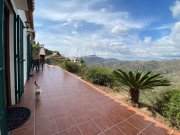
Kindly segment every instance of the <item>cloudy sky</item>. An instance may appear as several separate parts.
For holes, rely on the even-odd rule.
[[[95,55],[106,58],[116,58],[122,60],[149,60],[156,59],[154,60],[169,59],[180,59],[180,0],[44,0],[36,0],[36,9],[34,14],[36,37],[36,41],[45,44],[46,48],[58,51],[65,56],[77,56],[77,57],[89,55]]]

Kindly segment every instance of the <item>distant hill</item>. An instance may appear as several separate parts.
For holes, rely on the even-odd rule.
[[[83,58],[87,66],[97,66],[106,67],[111,69],[115,69],[122,68],[133,70],[153,70],[161,72],[167,74],[171,73],[175,73],[180,72],[180,60],[176,60],[158,61],[153,60],[151,61],[122,61],[112,58],[108,59],[100,58],[102,57],[91,56],[87,56]]]

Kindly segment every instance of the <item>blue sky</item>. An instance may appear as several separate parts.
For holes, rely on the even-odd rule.
[[[151,60],[174,59],[180,59],[180,0],[47,0],[45,1],[36,1],[36,9],[34,14],[36,37],[36,41],[45,44],[46,48],[57,50],[62,54],[69,57],[74,56],[79,57],[89,55],[95,55],[106,58],[116,58],[122,60]]]

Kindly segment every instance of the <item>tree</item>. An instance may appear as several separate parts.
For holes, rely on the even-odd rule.
[[[60,51],[56,51],[57,55],[60,56],[62,55],[58,52]]]
[[[80,59],[80,63],[83,64],[85,63],[83,59],[84,58]]]
[[[120,69],[116,69],[118,70],[114,70],[113,73],[117,81],[118,81],[122,84],[128,87],[129,87],[129,93],[131,97],[131,101],[134,103],[140,104],[139,103],[139,98],[140,90],[149,89],[151,89],[158,86],[170,86],[170,81],[166,79],[159,73],[154,73],[150,71],[149,72],[139,71],[135,72],[129,71],[124,71]]]

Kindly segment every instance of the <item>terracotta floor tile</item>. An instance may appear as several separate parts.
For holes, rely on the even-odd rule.
[[[14,130],[10,132],[10,135],[35,135],[34,132],[34,126],[35,125],[31,126],[17,130]]]
[[[37,113],[49,110],[51,110],[50,106],[46,105],[41,105],[43,106],[36,106],[35,111]]]
[[[79,127],[81,130],[83,135],[96,135],[100,133],[101,131],[97,126],[95,123],[96,122],[90,121],[87,122],[79,125]]]
[[[103,133],[106,135],[124,135],[121,131],[116,128],[118,127],[114,127],[110,129]]]
[[[54,134],[58,132],[57,126],[55,120],[52,120],[42,123],[37,124],[35,129],[36,133],[36,135],[50,135]]]
[[[87,112],[82,111],[84,112],[79,112],[72,115],[77,124],[78,124],[89,121],[90,119],[91,121],[91,119],[88,114],[85,113]]]
[[[113,103],[111,103],[109,105],[112,108],[113,111],[116,111],[116,110],[123,109],[123,108],[126,108],[124,106],[121,105],[119,103],[113,102]],[[111,101],[112,102],[112,101]]]
[[[170,135],[169,131],[157,126],[153,125],[152,125],[148,127],[144,130],[143,131],[144,134],[147,135]]]
[[[76,124],[74,120],[73,120],[71,115],[65,115],[61,116],[56,118],[55,117],[56,121],[59,131],[66,130],[66,129],[74,127]]]
[[[51,104],[56,103],[61,101],[60,97],[48,97],[49,99],[49,101]]]
[[[145,134],[141,132],[136,135],[145,135]]]
[[[72,128],[71,128],[60,133],[59,135],[81,135],[81,133],[78,127],[74,127]]]
[[[34,97],[32,96],[26,95],[28,96],[22,96],[21,99],[21,103],[28,104],[29,103],[30,104],[34,104],[35,102]]]
[[[90,109],[85,109],[85,113],[86,111],[87,113],[92,119],[102,115],[101,113],[96,110],[98,109],[88,108]]]
[[[63,108],[61,109],[57,108],[53,110],[52,110],[55,118],[56,117],[57,117],[65,115],[70,114],[70,112],[67,108]]]
[[[136,112],[126,109],[120,109],[115,111],[120,118],[124,120],[129,118],[133,116],[135,113]]]
[[[134,127],[126,121],[124,122],[123,122],[117,125],[118,129],[119,129],[124,133],[128,135],[135,135],[139,133],[139,131]]]
[[[142,121],[138,119],[134,116],[127,120],[129,123],[135,127],[140,131],[144,129],[144,128],[148,126],[148,124],[147,124]]]
[[[103,131],[113,126],[113,123],[109,120],[105,118],[107,117],[101,116],[94,119],[94,120],[98,126],[101,130],[102,131]]]
[[[54,117],[52,112],[47,112],[45,113],[36,113],[35,120],[36,123],[41,123],[46,122],[54,118]]]
[[[66,105],[65,102],[63,102],[57,101],[59,102],[54,102],[50,103],[50,105],[53,111],[54,110],[59,109],[63,109],[67,108],[68,109],[67,103]]]
[[[135,117],[139,119],[148,125],[152,123],[153,122],[149,120],[145,117],[139,114],[136,114]]]
[[[69,110],[71,114],[77,113],[84,110],[83,109],[83,108],[75,106],[72,107],[71,106]]]
[[[110,113],[105,115],[105,117],[111,121],[115,124],[117,124],[124,120],[125,119],[122,119],[116,112],[112,112]]]
[[[97,106],[99,112],[103,114],[106,114],[111,112],[115,110],[112,110],[112,108],[106,104],[102,104],[104,105]]]

